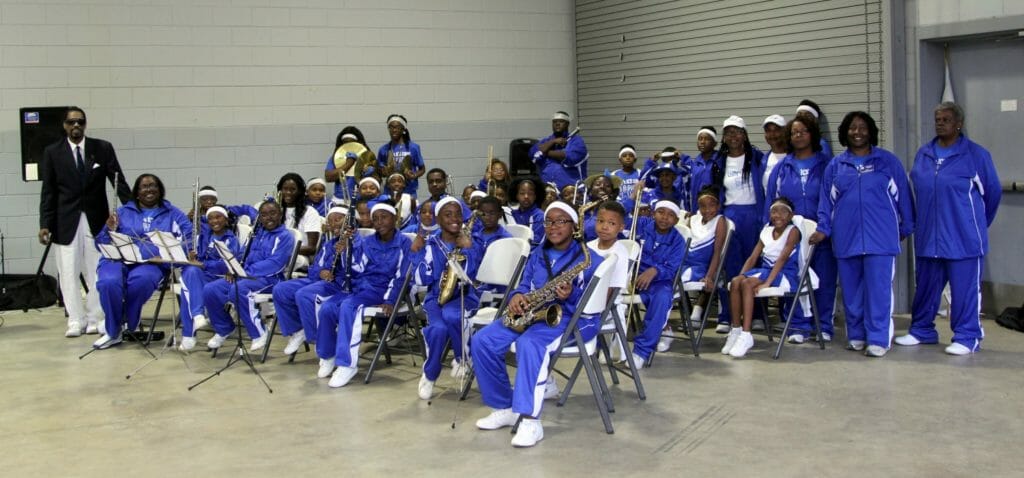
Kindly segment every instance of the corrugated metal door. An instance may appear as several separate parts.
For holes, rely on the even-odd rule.
[[[880,0],[762,1],[726,0],[634,0],[576,1],[576,35],[578,115],[591,156],[591,171],[617,167],[616,154],[621,143],[633,143],[644,156],[671,144],[691,155],[696,149],[695,133],[701,125],[715,125],[719,130],[723,120],[733,113],[745,117],[753,145],[765,149],[760,124],[765,117],[775,112],[791,118],[800,99],[809,98],[821,105],[833,149],[839,148],[834,131],[845,113],[859,108],[872,114],[883,131],[883,69],[882,20]]]

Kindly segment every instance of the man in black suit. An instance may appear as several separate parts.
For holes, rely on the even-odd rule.
[[[40,162],[41,188],[39,241],[44,245],[52,242],[56,244],[56,259],[61,290],[68,315],[67,337],[77,337],[83,333],[96,334],[104,319],[95,285],[99,254],[93,238],[102,228],[110,213],[105,187],[105,180],[116,185],[117,194],[123,204],[131,199],[130,189],[122,172],[112,145],[104,140],[85,137],[86,115],[82,109],[72,106],[66,112],[63,127],[68,137],[47,147]],[[79,280],[80,274],[84,274],[89,291],[83,304]]]

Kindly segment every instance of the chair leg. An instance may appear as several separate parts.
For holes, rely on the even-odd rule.
[[[157,304],[146,339],[145,345],[149,345],[152,339],[165,295],[168,287],[167,282],[168,279],[166,275],[160,289],[160,293]],[[172,335],[176,332],[172,329],[171,334]]]
[[[565,404],[570,393],[578,377],[579,373],[583,366],[584,357],[580,357],[564,388],[563,389],[557,402],[557,406],[561,407]]]
[[[268,356],[272,341],[274,333],[277,327],[277,318],[276,313],[271,316],[271,322],[270,327],[266,330],[267,339],[264,345],[260,359],[261,363],[265,363]]]
[[[586,372],[591,385],[595,401],[602,419],[606,433],[613,434],[614,430],[611,421],[606,399],[604,395],[604,391],[600,389],[600,380],[595,376],[596,372],[592,361],[586,356],[582,356],[580,360]],[[584,344],[582,337],[578,330],[574,332],[578,344]]]
[[[610,391],[602,373],[600,373],[600,367],[596,354],[594,355],[585,357],[584,360],[590,360],[594,366],[594,368],[597,373],[595,374],[599,382],[600,388],[602,391],[603,396],[606,402],[606,406],[610,414],[615,412],[614,405]]]
[[[618,385],[619,381],[613,361],[611,357],[610,348],[604,334],[599,333],[597,339],[598,354],[603,354],[606,359],[607,368],[613,384]]]
[[[392,329],[397,316],[397,312],[391,314],[387,323],[383,331],[379,335],[378,345],[371,361],[364,379],[364,384],[368,384],[372,378],[373,373],[378,363],[380,357],[383,352],[386,356],[386,363],[391,365],[390,354],[387,345],[387,335]],[[372,317],[367,330],[367,337],[372,332],[376,318]]]
[[[468,369],[467,368],[465,382],[460,394],[459,400],[462,401],[466,400],[475,379],[475,373],[471,364]]]
[[[820,349],[824,351],[825,345],[821,325],[820,316],[819,316],[813,289],[811,289],[808,295],[812,311],[812,315]]]
[[[761,305],[762,313],[762,321],[765,328],[766,332],[769,342],[773,342],[772,326],[770,322],[769,315],[768,300],[764,298],[760,299],[754,299],[759,301]]]
[[[799,294],[794,296],[794,301],[793,306],[791,306],[781,333],[779,342],[772,358],[777,360],[780,357],[782,348],[785,343],[789,328],[792,322],[792,317],[794,312],[799,305]]]
[[[644,388],[641,381],[638,366],[634,363],[631,351],[627,348],[625,348],[626,340],[626,333],[617,316],[617,312],[612,312],[616,314],[613,318],[616,329],[615,333],[616,335],[624,346],[625,354],[624,360],[626,360],[630,376],[633,380],[640,400],[645,400],[646,396]]]

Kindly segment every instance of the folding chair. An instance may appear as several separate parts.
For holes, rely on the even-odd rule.
[[[517,224],[508,224],[503,226],[509,234],[513,237],[527,240],[528,242],[532,242],[534,237],[533,231],[529,226]]]
[[[622,243],[629,252],[627,276],[627,290],[619,291],[621,301],[626,307],[627,320],[640,316],[640,309],[643,304],[638,294],[633,292],[633,286],[631,282],[633,275],[634,268],[639,267],[639,263],[642,252],[642,248],[638,241],[627,239],[622,239],[617,242]],[[627,327],[635,331],[639,331],[639,326],[635,320],[627,323]]]
[[[627,345],[627,335],[625,327],[623,326],[624,318],[619,316],[616,300],[625,294],[619,288],[610,288],[610,312],[602,323],[598,338],[599,353],[603,353],[613,384],[618,385],[619,381],[617,371],[633,379],[640,399],[645,401],[646,395],[638,373],[639,365],[635,363]],[[612,359],[609,342],[605,337],[609,335],[615,336],[624,349],[627,369],[618,368]],[[628,263],[632,264],[639,258],[640,250],[639,244],[635,241],[624,239],[619,241],[625,245],[630,255]],[[631,294],[634,299],[639,302],[639,295]],[[627,306],[627,312],[629,305],[625,299],[621,302]],[[616,270],[611,273],[616,274],[622,273]],[[629,273],[630,267],[624,273]]]
[[[710,293],[707,305],[702,312],[700,324],[696,333],[690,322],[690,291],[700,293],[704,288],[704,283],[700,281],[694,281],[682,282],[683,266],[678,269],[674,287],[678,295],[678,306],[682,323],[685,329],[685,333],[690,339],[693,352],[695,357],[699,357],[699,351],[707,321],[714,302],[718,297],[719,290],[727,286],[728,278],[725,272],[725,263],[735,229],[735,224],[729,219],[723,216],[720,220],[727,220],[727,234],[719,258],[714,290]]]
[[[363,382],[368,385],[378,364],[381,354],[385,356],[386,364],[392,364],[389,341],[403,334],[413,338],[420,347],[420,351],[415,351],[410,347],[404,349],[412,357],[418,355],[425,356],[425,348],[422,337],[422,322],[416,315],[417,296],[418,292],[413,281],[412,265],[410,265],[401,284],[395,304],[385,326],[378,334],[378,343]],[[377,320],[384,318],[383,309],[376,307],[363,307],[363,320],[370,319],[365,336],[372,334]],[[401,330],[398,329],[400,319],[405,319]]]
[[[792,220],[800,228],[801,234],[798,280],[792,291],[785,291],[778,287],[766,287],[758,291],[756,298],[761,304],[766,323],[766,329],[770,329],[768,322],[767,299],[771,297],[776,297],[782,299],[792,299],[792,304],[789,309],[779,342],[772,358],[777,360],[780,356],[782,348],[786,341],[786,337],[794,311],[799,307],[802,300],[809,300],[815,330],[820,348],[825,349],[814,293],[818,286],[818,279],[810,265],[815,246],[809,244],[809,239],[816,229],[816,222],[797,215]]]

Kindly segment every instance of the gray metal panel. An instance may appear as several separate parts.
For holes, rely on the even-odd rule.
[[[633,143],[643,156],[671,144],[690,154],[695,150],[695,131],[704,124],[719,126],[728,115],[737,114],[747,119],[753,144],[763,148],[760,121],[774,112],[791,118],[800,99],[811,98],[824,108],[827,137],[835,138],[834,129],[847,111],[864,109],[876,117],[884,136],[882,14],[880,0],[710,1],[676,0],[576,1],[576,50],[578,115],[591,155],[592,171],[617,167],[616,154],[621,143]]]

